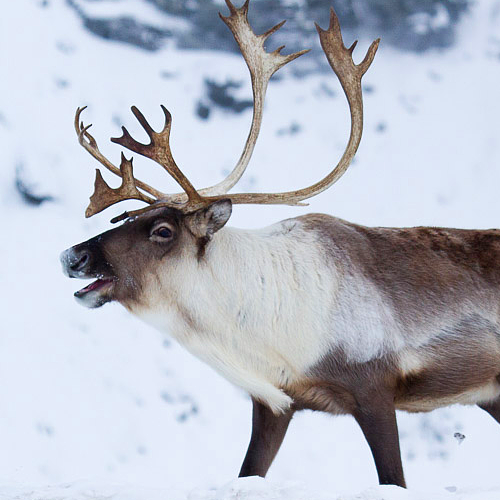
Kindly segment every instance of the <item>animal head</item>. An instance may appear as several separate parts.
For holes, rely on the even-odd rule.
[[[77,300],[87,307],[95,308],[115,299],[127,306],[147,300],[144,293],[149,288],[151,281],[156,282],[159,274],[168,274],[170,267],[200,259],[204,253],[205,247],[215,233],[225,225],[231,215],[232,205],[230,200],[221,200],[187,215],[178,210],[166,207],[157,208],[137,217],[129,219],[118,227],[105,232],[89,240],[74,246],[62,253],[61,258],[64,271],[70,278],[97,279],[74,294]]]

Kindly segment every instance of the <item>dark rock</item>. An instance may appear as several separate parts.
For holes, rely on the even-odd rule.
[[[32,185],[23,178],[23,169],[21,165],[16,168],[15,185],[16,189],[25,203],[29,205],[36,206],[40,205],[47,201],[53,201],[54,198],[50,195],[37,193],[36,191],[36,187]]]
[[[286,136],[284,135],[292,136],[298,134],[302,129],[300,125],[296,122],[292,122],[289,126],[281,128],[276,131],[276,135],[279,136]]]
[[[352,42],[354,36],[370,38],[381,37],[383,42],[404,50],[422,51],[436,47],[449,47],[454,41],[456,24],[472,4],[472,0],[336,0],[335,5],[348,45]],[[191,29],[167,30],[141,23],[131,17],[124,17],[119,14],[120,2],[116,2],[117,15],[106,19],[89,17],[75,0],[67,0],[83,20],[86,27],[98,36],[136,45],[147,50],[155,50],[161,47],[166,38],[174,38],[178,47],[237,51],[237,47],[226,25],[218,19],[218,11],[227,16],[227,8],[211,0],[146,0],[171,16],[177,16],[184,26],[187,22]],[[319,45],[313,20],[323,27],[328,26],[328,3],[324,0],[306,0],[292,4],[283,0],[252,0],[249,15],[249,19],[256,33],[262,33],[285,18],[289,21],[268,41],[268,51],[286,43],[289,52]],[[326,67],[326,62],[320,51],[315,51],[307,58],[318,61],[316,66]],[[244,0],[234,0],[235,5],[240,6]]]
[[[117,17],[119,18],[102,19],[83,18],[84,26],[95,34],[103,38],[123,42],[134,45],[147,50],[154,51],[160,48],[165,38],[172,35],[169,31],[139,23],[130,17]]]
[[[239,100],[230,94],[232,89],[237,89],[241,87],[241,82],[236,82],[232,80],[229,80],[222,84],[210,79],[205,79],[205,83],[207,90],[208,99],[214,104],[224,109],[239,113],[253,106],[253,99],[247,99]]]
[[[200,118],[205,120],[209,118],[210,112],[210,108],[205,104],[201,101],[200,100],[197,104],[196,111],[196,115]]]
[[[236,82],[232,80],[226,80],[223,84],[207,78],[204,80],[206,91],[206,96],[198,101],[196,109],[196,114],[202,119],[208,119],[213,105],[235,113],[240,113],[246,109],[253,107],[253,99],[238,99],[232,95],[232,91],[241,87],[241,82]]]
[[[131,17],[118,15],[116,17],[98,18],[89,16],[74,0],[67,0],[68,4],[76,11],[87,29],[94,34],[105,39],[117,41],[137,46],[148,51],[153,51],[157,50],[162,46],[165,39],[172,36],[172,31],[165,29],[161,29],[157,27],[142,23]],[[119,2],[117,6],[119,9]]]
[[[471,4],[471,0],[337,0],[334,5],[347,39],[354,36],[382,37],[384,42],[406,50],[422,51],[434,47],[447,47],[453,44],[456,24]],[[289,51],[293,52],[316,44],[317,36],[313,20],[325,28],[328,24],[328,3],[323,0],[304,0],[303,4],[291,4],[282,0],[253,0],[248,16],[256,33],[262,33],[285,18],[289,21],[269,42],[271,50],[285,43]],[[192,33],[181,35],[178,41],[179,46],[189,48],[207,48],[237,50],[235,41],[227,42],[232,38],[223,22],[217,22],[217,13],[220,9],[223,15],[227,15],[227,8],[216,4],[211,0],[193,0],[189,2],[183,2],[172,0],[147,0],[171,15],[178,15],[192,23]],[[242,1],[235,2],[235,6],[240,6]]]

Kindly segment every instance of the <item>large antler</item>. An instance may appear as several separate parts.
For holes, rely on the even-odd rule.
[[[281,22],[261,35],[256,35],[249,24],[248,19],[248,12],[249,0],[239,9],[235,8],[230,1],[225,0],[231,14],[226,17],[219,13],[220,17],[230,29],[247,64],[251,77],[253,96],[253,116],[250,131],[240,158],[233,170],[223,181],[200,192],[204,195],[214,195],[226,193],[237,183],[243,174],[250,160],[261,126],[265,95],[269,81],[273,74],[283,66],[310,51],[306,49],[289,55],[282,55],[281,52],[285,46],[281,46],[271,53],[266,52],[264,45],[267,39],[285,24],[285,20]]]
[[[324,191],[339,179],[347,169],[358,148],[362,136],[363,114],[361,79],[373,60],[380,40],[372,43],[363,61],[358,65],[354,64],[351,56],[357,41],[349,49],[344,46],[337,16],[331,8],[329,29],[325,30],[316,25],[322,47],[330,64],[340,81],[349,103],[351,118],[351,133],[345,152],[336,167],[322,180],[304,189],[280,193],[248,193],[226,194],[240,178],[248,164],[260,129],[264,99],[269,80],[274,73],[287,63],[304,54],[307,50],[286,56],[281,54],[282,47],[270,53],[265,51],[264,43],[268,37],[282,26],[282,22],[261,35],[255,35],[248,22],[248,0],[239,8],[235,8],[230,1],[226,0],[230,13],[228,17],[220,16],[232,31],[250,71],[254,98],[254,110],[251,128],[242,154],[236,166],[226,179],[213,186],[197,191],[176,164],[172,156],[169,143],[171,115],[162,105],[166,124],[161,132],[154,131],[140,111],[132,106],[132,111],[150,138],[150,143],[146,145],[138,142],[131,137],[126,128],[122,127],[123,136],[112,141],[159,163],[178,183],[185,192],[167,195],[134,178],[132,174],[132,163],[123,156],[119,170],[99,152],[95,139],[88,132],[89,126],[85,127],[79,120],[82,109],[77,110],[75,125],[80,144],[109,170],[122,178],[122,186],[113,190],[106,184],[98,169],[96,175],[95,192],[86,213],[87,218],[121,200],[137,199],[147,202],[150,206],[114,217],[112,223],[162,206],[174,207],[186,213],[192,212],[221,199],[229,199],[236,204],[277,204],[300,205],[302,201]]]
[[[339,79],[349,104],[351,119],[351,128],[349,140],[343,155],[337,165],[328,175],[318,182],[308,187],[299,190],[272,194],[259,193],[237,194],[229,196],[234,203],[283,204],[293,205],[318,194],[330,187],[343,175],[349,166],[359,146],[362,134],[363,124],[363,106],[361,80],[371,64],[377,51],[380,39],[375,40],[370,46],[364,59],[359,65],[355,64],[352,58],[352,54],[357,42],[356,40],[348,49],[344,46],[338,19],[333,8],[331,8],[329,29],[324,30],[315,23],[320,39],[321,44],[330,65]]]

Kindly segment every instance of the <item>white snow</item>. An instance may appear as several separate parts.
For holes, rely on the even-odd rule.
[[[435,12],[431,14],[423,12],[411,15],[410,18],[410,22],[415,33],[422,35],[431,30],[436,30],[448,26],[450,22],[450,17],[446,8],[441,4],[437,4],[435,8]]]
[[[105,155],[118,163],[120,149],[108,141],[124,123],[139,140],[145,136],[128,109],[135,103],[157,128],[163,118],[158,105],[165,104],[174,116],[171,143],[176,160],[197,187],[219,181],[238,159],[250,122],[250,110],[238,116],[215,109],[207,122],[195,117],[196,101],[204,95],[203,78],[231,78],[245,82],[237,94],[244,99],[250,95],[247,71],[241,58],[226,53],[182,52],[168,47],[154,54],[100,39],[84,31],[76,14],[63,0],[51,0],[45,9],[39,0],[17,0],[2,10],[0,37],[0,152],[0,204],[2,212],[0,339],[0,499],[41,500],[153,500],[278,499],[337,500],[491,500],[500,498],[500,427],[480,409],[455,407],[424,415],[398,414],[404,464],[409,490],[379,485],[368,447],[353,419],[305,412],[296,416],[268,478],[235,479],[249,439],[251,410],[249,398],[174,344],[112,304],[92,312],[77,306],[71,294],[82,285],[61,275],[58,259],[59,252],[110,227],[108,220],[125,209],[122,205],[86,221],[83,216],[97,164],[77,143],[72,123],[76,106],[89,105],[83,116]],[[447,51],[431,51],[419,56],[382,46],[366,77],[364,137],[354,165],[339,183],[313,200],[308,208],[272,207],[236,207],[231,221],[234,226],[255,227],[311,211],[325,212],[367,225],[442,225],[464,227],[498,227],[500,218],[500,155],[499,130],[500,36],[499,1],[482,1],[461,24],[457,48]],[[270,85],[263,128],[252,162],[238,190],[286,190],[312,183],[324,175],[343,151],[349,128],[347,106],[333,75],[314,75],[296,81],[283,69],[284,78]],[[16,165],[40,192],[52,194],[57,201],[34,208],[24,204],[13,187]],[[135,175],[175,191],[175,184],[144,159],[135,158]],[[147,2],[116,2],[116,9],[140,6],[151,17]],[[276,133],[296,124],[301,128],[295,135]],[[356,54],[360,61],[370,41],[362,40]],[[461,445],[453,436],[457,431],[466,436]]]

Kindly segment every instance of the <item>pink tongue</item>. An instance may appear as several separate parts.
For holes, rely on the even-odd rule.
[[[97,280],[80,291],[83,292],[89,292],[93,290],[97,289],[101,287],[110,281],[111,280],[107,280],[99,279]]]

